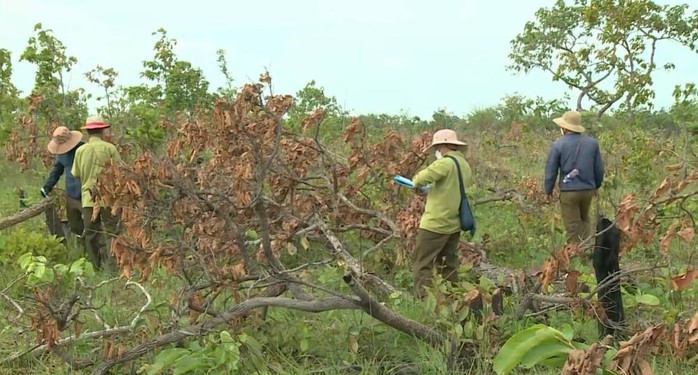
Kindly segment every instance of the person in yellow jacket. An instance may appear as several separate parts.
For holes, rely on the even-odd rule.
[[[459,265],[459,259],[457,251],[461,229],[459,212],[461,197],[458,173],[455,162],[449,157],[453,157],[458,161],[463,179],[464,189],[472,184],[472,178],[471,169],[463,154],[467,145],[458,139],[455,131],[448,129],[441,129],[434,134],[432,144],[424,151],[434,150],[436,160],[427,167],[416,174],[412,179],[415,189],[419,193],[427,189],[425,210],[421,218],[412,259],[413,267],[414,289],[415,295],[420,298],[424,297],[426,288],[430,287],[432,283],[432,274],[435,267],[441,273],[442,277],[452,283],[458,282],[457,269]]]
[[[110,125],[106,124],[100,116],[92,116],[87,118],[85,126],[80,129],[88,131],[89,139],[86,144],[77,149],[71,172],[73,176],[81,180],[81,199],[84,227],[84,240],[88,258],[96,269],[102,269],[107,263],[109,252],[103,231],[111,237],[117,233],[118,219],[111,215],[111,208],[102,207],[94,222],[92,221],[94,202],[92,195],[92,191],[105,163],[109,160],[122,161],[117,148],[112,144],[103,139],[110,134]]]

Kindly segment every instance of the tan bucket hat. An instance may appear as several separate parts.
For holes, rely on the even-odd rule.
[[[585,128],[581,124],[581,114],[576,111],[569,111],[564,113],[562,117],[557,118],[553,119],[554,123],[561,127],[574,132],[581,133],[585,132]]]
[[[434,133],[432,143],[428,147],[423,150],[425,152],[437,145],[447,144],[459,146],[461,150],[468,144],[457,139],[457,135],[455,131],[450,129],[441,129]]]
[[[70,131],[67,127],[63,126],[59,126],[53,132],[51,141],[48,143],[47,148],[50,153],[59,155],[66,153],[72,149],[81,141],[83,136],[81,132],[77,131]]]

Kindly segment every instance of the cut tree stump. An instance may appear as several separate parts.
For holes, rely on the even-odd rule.
[[[42,200],[36,204],[23,210],[16,214],[11,216],[0,219],[0,230],[3,230],[28,220],[41,214],[45,212],[45,210],[53,204],[54,198],[48,197]]]

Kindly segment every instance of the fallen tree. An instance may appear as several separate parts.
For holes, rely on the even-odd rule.
[[[171,331],[109,356],[103,361],[89,359],[70,359],[71,366],[93,364],[98,375],[161,347],[219,330],[223,325],[255,318],[252,310],[276,307],[309,312],[349,309],[360,310],[394,328],[436,346],[455,340],[443,331],[406,318],[384,305],[379,299],[399,292],[404,300],[412,297],[387,281],[337,236],[351,233],[374,244],[366,253],[393,252],[397,265],[405,265],[411,248],[408,240],[417,229],[404,221],[420,215],[424,199],[387,184],[392,174],[412,175],[425,159],[418,150],[432,138],[428,132],[408,140],[396,132],[389,132],[380,144],[367,144],[365,131],[358,119],[347,127],[343,139],[351,154],[347,157],[338,156],[321,143],[318,135],[323,114],[320,110],[305,120],[300,135],[286,129],[281,118],[292,103],[290,96],[263,97],[264,84],[245,85],[234,102],[217,101],[210,121],[196,120],[162,124],[172,136],[158,148],[137,150],[135,155],[124,155],[125,163],[107,163],[97,183],[95,196],[98,207],[107,207],[120,217],[124,230],[111,240],[111,250],[123,278],[145,284],[156,269],[161,268],[182,280],[176,298],[171,299]],[[131,325],[61,338],[61,332],[78,324],[83,313],[98,310],[78,284],[73,293],[63,294],[55,286],[45,284],[36,288],[36,308],[24,310],[37,323],[32,326],[40,345],[33,352],[51,351],[68,362],[60,349],[76,340],[133,333]],[[328,255],[333,266],[345,270],[344,283],[354,295],[347,295],[307,279],[308,272],[319,272],[331,266],[324,259],[300,264],[294,256],[299,247],[316,249],[315,256]],[[194,323],[180,328],[179,318],[188,314]],[[507,200],[516,195],[507,191],[493,200]],[[45,206],[35,206],[27,212],[40,211]]]
[[[48,197],[43,199],[39,202],[29,207],[14,215],[0,219],[0,230],[6,229],[23,222],[35,217],[45,212],[45,210],[54,204],[53,198]]]

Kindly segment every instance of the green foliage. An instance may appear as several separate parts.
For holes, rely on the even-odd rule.
[[[12,72],[13,70],[11,58],[11,53],[8,49],[0,48],[0,97],[9,97],[13,98],[17,96],[19,92],[18,90],[11,81]]]
[[[402,113],[397,115],[379,114],[365,114],[359,116],[368,134],[369,140],[373,140],[382,136],[386,130],[398,130],[404,134],[412,136],[420,133],[428,129],[433,129],[432,123],[422,119],[417,116],[411,116],[406,113]]]
[[[222,99],[229,100],[233,100],[237,94],[237,88],[235,88],[233,84],[234,80],[229,70],[227,61],[225,56],[225,52],[222,48],[216,51],[217,57],[216,61],[217,61],[220,72],[224,75],[225,79],[225,86],[221,87],[217,90],[216,95]]]
[[[287,116],[287,123],[291,129],[299,130],[302,124],[302,120],[316,110],[320,109],[325,112],[325,116],[320,125],[322,139],[333,138],[339,136],[343,130],[347,112],[338,104],[335,97],[326,95],[323,87],[317,87],[315,80],[312,80],[296,93],[293,104],[289,110]]]
[[[56,123],[71,127],[82,123],[87,115],[86,99],[90,96],[85,94],[83,89],[69,90],[63,77],[71,71],[78,60],[74,57],[66,54],[66,48],[62,42],[54,36],[51,30],[43,30],[41,23],[34,25],[35,36],[30,37],[28,44],[20,57],[20,61],[26,61],[36,65],[37,69],[35,80],[35,85],[32,92],[43,97],[36,112],[46,125]]]
[[[508,129],[514,121],[526,125],[526,129],[544,129],[550,126],[551,119],[559,116],[567,110],[568,96],[561,99],[546,100],[542,97],[528,98],[519,94],[512,94],[504,97],[498,105],[492,107],[482,108],[478,108],[470,112],[467,118],[468,126],[480,130],[499,130]]]
[[[697,36],[698,16],[687,14],[688,5],[660,6],[650,0],[633,1],[629,3],[606,0],[592,1],[576,0],[570,5],[563,0],[557,0],[553,6],[538,9],[535,21],[527,22],[522,33],[512,40],[512,50],[509,56],[512,62],[507,68],[521,73],[540,69],[552,75],[553,81],[563,81],[568,87],[578,90],[577,109],[581,109],[585,98],[598,105],[597,116],[601,115],[622,99],[620,109],[630,113],[644,106],[650,106],[653,98],[652,77],[657,67],[655,58],[658,42],[670,40],[694,49]],[[662,68],[671,70],[675,64],[667,63]]]
[[[90,278],[95,276],[93,265],[84,258],[79,258],[68,265],[60,263],[55,264],[51,267],[48,259],[44,256],[35,256],[30,251],[22,255],[17,259],[17,263],[27,276],[27,286],[34,287],[43,284],[52,284],[55,280],[60,280],[68,284],[72,284],[72,281],[77,277],[84,276]]]
[[[53,31],[42,29],[41,23],[35,25],[34,29],[36,36],[30,37],[28,44],[21,56],[19,61],[27,61],[37,65],[37,72],[35,78],[35,87],[50,88],[58,91],[63,85],[62,76],[65,72],[70,72],[72,68],[77,62],[77,58],[66,55],[66,48],[62,42],[53,36]]]
[[[0,145],[5,144],[14,125],[16,111],[22,108],[23,104],[19,97],[19,91],[11,81],[13,69],[11,57],[11,53],[9,50],[0,48]]]
[[[154,46],[155,55],[152,60],[143,62],[144,71],[140,75],[147,80],[154,83],[153,87],[141,86],[131,92],[135,99],[141,99],[146,102],[163,107],[166,114],[171,116],[179,111],[183,111],[189,115],[193,115],[195,110],[211,107],[212,97],[208,92],[208,83],[205,79],[201,70],[193,67],[190,62],[179,60],[174,51],[177,42],[175,38],[169,39],[165,29],[160,28],[151,35],[160,35]]]
[[[89,82],[96,84],[104,90],[104,96],[97,96],[95,99],[99,102],[103,100],[106,100],[106,105],[99,110],[100,114],[108,118],[112,118],[116,115],[117,111],[115,104],[112,99],[113,94],[112,90],[115,86],[115,81],[119,74],[112,68],[106,68],[98,64],[95,68],[85,73],[85,76]]]
[[[576,348],[572,341],[572,326],[567,326],[564,332],[541,324],[537,324],[516,333],[506,341],[495,357],[493,365],[493,370],[499,375],[510,373],[516,366],[520,366],[524,368],[531,368],[541,363],[556,364],[564,363],[569,352]]]
[[[432,120],[430,124],[433,129],[442,129],[446,128],[451,129],[458,129],[463,122],[459,117],[450,112],[448,112],[446,108],[440,108],[432,114]]]
[[[504,126],[503,122],[500,118],[500,112],[495,108],[490,107],[486,108],[477,108],[471,111],[467,117],[468,124],[476,129],[481,130],[492,129],[496,129]]]
[[[116,133],[124,137],[124,141],[133,141],[146,149],[156,148],[167,135],[160,125],[161,121],[174,121],[180,114],[190,118],[196,117],[199,111],[211,109],[214,96],[208,92],[209,84],[200,69],[193,66],[190,62],[179,59],[174,50],[177,44],[177,39],[169,38],[166,29],[161,28],[151,34],[159,36],[154,45],[154,55],[152,60],[143,61],[143,70],[141,74],[151,85],[145,83],[127,87],[114,85],[118,74],[114,69],[99,66],[86,73],[87,80],[101,87],[105,95],[98,97],[97,101],[106,100],[106,104],[98,109],[111,122],[118,125],[115,129]],[[232,87],[232,79],[228,72],[223,52],[219,51],[218,62],[226,78],[227,88],[219,90],[219,95],[230,97],[237,91]]]
[[[0,264],[7,265],[16,260],[18,256],[29,252],[44,257],[50,262],[67,260],[67,252],[66,248],[56,236],[49,236],[22,228],[18,228],[7,235],[0,237]]]
[[[689,83],[683,86],[685,87],[677,86],[673,92],[674,101],[673,114],[680,127],[687,130],[694,135],[698,134],[698,89],[694,83]]]
[[[526,123],[531,127],[539,128],[550,124],[552,118],[560,116],[568,110],[566,104],[569,100],[569,97],[547,101],[541,97],[529,98],[519,95],[508,95],[503,98],[501,103],[496,107],[499,117],[506,127],[513,121]]]
[[[254,372],[260,374],[268,373],[260,347],[255,339],[243,333],[234,338],[228,331],[222,331],[218,335],[210,334],[203,347],[196,342],[189,344],[187,348],[171,348],[163,350],[156,356],[153,364],[145,365],[139,370],[138,374],[155,375],[169,373],[170,369],[174,375],[181,374],[204,374],[217,373],[234,374]],[[248,355],[243,358],[242,348],[246,350]]]

